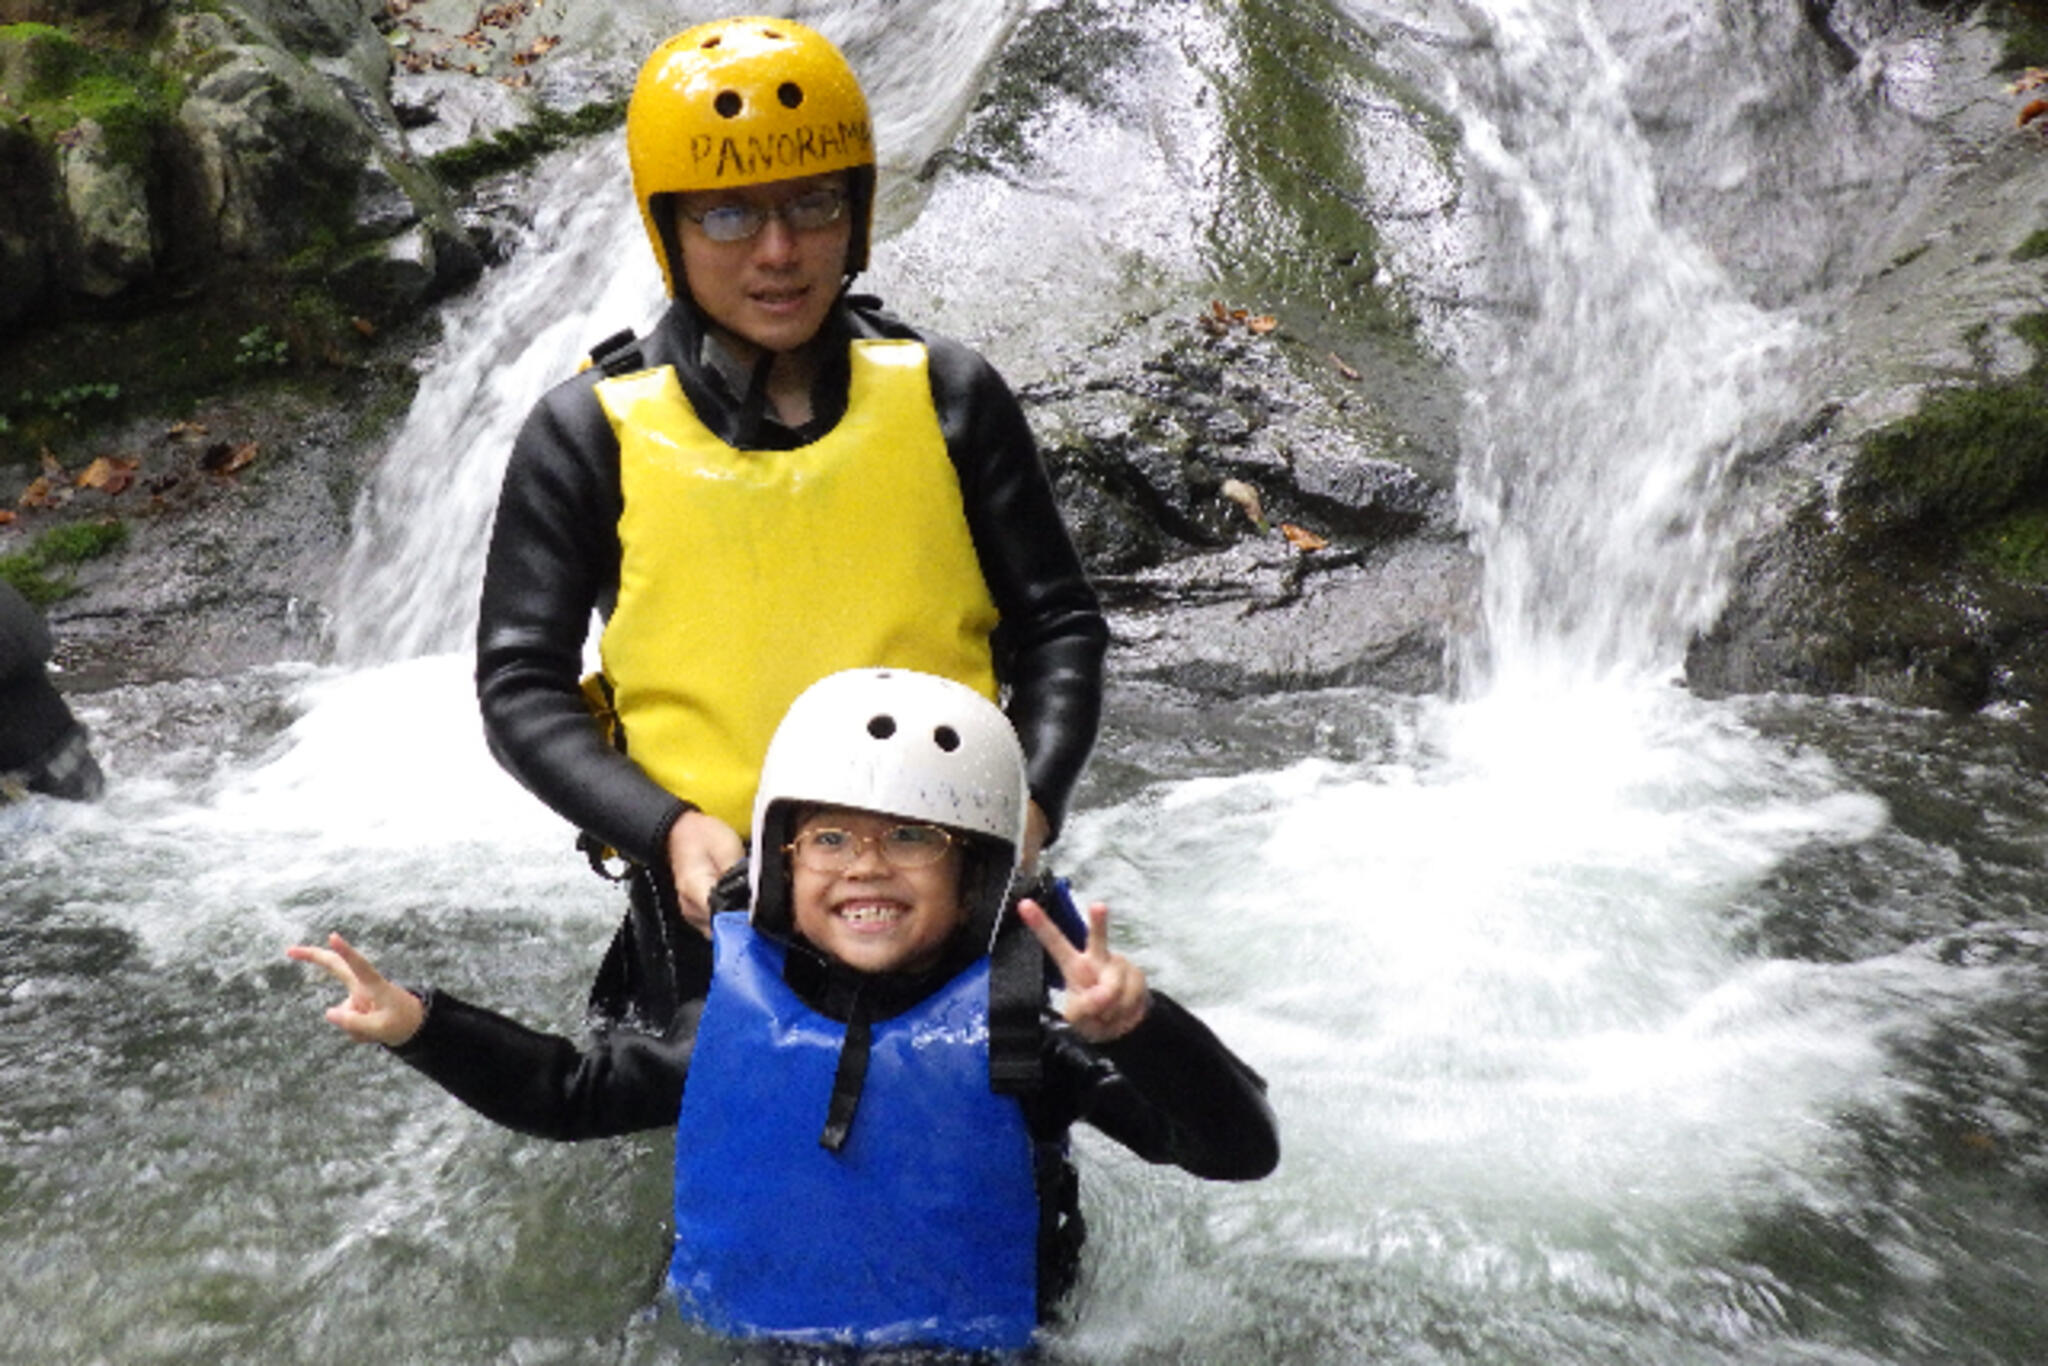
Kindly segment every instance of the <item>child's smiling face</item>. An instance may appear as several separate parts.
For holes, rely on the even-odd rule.
[[[964,917],[960,896],[963,850],[957,837],[946,837],[933,826],[849,808],[821,808],[806,815],[797,825],[789,855],[795,928],[815,947],[846,966],[865,972],[914,972],[930,968]],[[847,838],[826,838],[843,850],[851,845],[851,861],[834,871],[820,871],[796,851],[829,830]],[[918,866],[903,867],[886,852],[892,845],[917,857],[928,847],[927,833],[944,840],[944,850],[934,861]]]

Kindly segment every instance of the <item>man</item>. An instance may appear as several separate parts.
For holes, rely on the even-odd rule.
[[[478,690],[492,750],[518,779],[628,867],[632,905],[592,995],[593,1014],[660,1027],[708,975],[711,889],[743,855],[761,756],[783,710],[812,681],[843,668],[892,665],[950,677],[1004,703],[1025,748],[1031,796],[1026,863],[1055,835],[1098,728],[1106,626],[1062,522],[1028,426],[1003,380],[975,352],[892,319],[845,288],[868,261],[876,166],[865,96],[843,57],[825,38],[790,20],[745,18],[698,26],[665,43],[644,65],[627,111],[627,143],[636,199],[674,303],[647,337],[607,343],[592,369],[546,394],[518,437],[500,498],[482,596]],[[581,685],[582,652],[593,609],[604,618],[600,675]]]

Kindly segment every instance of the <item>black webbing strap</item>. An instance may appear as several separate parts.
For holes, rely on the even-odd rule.
[[[1009,907],[1004,912],[991,953],[989,1000],[989,1061],[991,1090],[999,1094],[1024,1095],[1037,1092],[1042,1080],[1041,1044],[1042,1040],[1041,1008],[1046,996],[1045,953],[1035,937]]]
[[[589,354],[591,363],[602,370],[609,378],[645,369],[645,363],[633,329],[625,329],[610,336],[591,349]]]
[[[857,1000],[852,1014],[847,1023],[846,1034],[839,1055],[826,1122],[820,1136],[820,1145],[829,1151],[838,1152],[847,1141],[863,1089],[870,1056],[871,1030],[864,1002]]]

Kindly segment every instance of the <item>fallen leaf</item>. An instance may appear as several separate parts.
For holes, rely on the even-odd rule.
[[[2026,70],[2005,88],[2008,94],[2018,94],[2048,83],[2048,69],[2033,67]]]
[[[46,474],[31,481],[24,489],[17,501],[17,506],[25,508],[46,509],[58,506],[65,501],[69,491],[63,485]]]
[[[1279,325],[1278,319],[1272,315],[1259,315],[1247,319],[1247,329],[1254,335],[1265,335],[1275,330]]]
[[[514,55],[513,60],[515,64],[525,65],[539,60],[560,44],[561,38],[557,35],[544,35],[538,38],[525,49]]]
[[[1290,523],[1281,523],[1279,528],[1283,535],[1293,547],[1305,553],[1326,548],[1329,543],[1325,538],[1297,525]]]
[[[77,487],[98,489],[111,496],[121,494],[132,484],[139,461],[128,458],[102,455],[93,460],[74,480]]]
[[[258,453],[258,443],[252,441],[238,444],[218,442],[208,448],[202,459],[202,466],[214,475],[227,476],[237,473],[255,459]]]
[[[1362,379],[1361,373],[1334,353],[1330,353],[1329,358],[1343,378],[1354,382]]]
[[[17,520],[17,515],[12,509],[0,509],[0,526],[10,525]]]
[[[373,338],[378,330],[375,323],[369,319],[361,316],[351,317],[351,324],[358,333],[366,338]]]
[[[166,430],[166,438],[173,440],[193,440],[208,434],[208,428],[200,422],[189,420],[180,420]]]
[[[2048,112],[2048,99],[2036,99],[2028,103],[2018,112],[2015,126],[2024,127],[2037,118]]]
[[[1198,316],[1197,323],[1206,334],[1219,338],[1228,332],[1228,322],[1206,313]]]
[[[1264,515],[1260,496],[1256,488],[1243,481],[1233,478],[1224,480],[1219,488],[1219,493],[1238,506],[1262,533],[1269,529]]]

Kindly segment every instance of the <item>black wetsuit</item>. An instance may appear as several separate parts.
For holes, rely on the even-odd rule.
[[[1131,1034],[1106,1045],[1089,1044],[1049,1010],[1043,1011],[1039,1047],[1043,1080],[1034,1092],[1017,1098],[1035,1140],[1061,1139],[1076,1121],[1086,1122],[1149,1162],[1173,1164],[1209,1180],[1253,1180],[1267,1175],[1278,1161],[1278,1135],[1262,1079],[1190,1012],[1156,990],[1147,1017]],[[704,1001],[685,1001],[662,1036],[625,1029],[601,1032],[581,1047],[564,1037],[539,1033],[446,994],[428,990],[423,1028],[395,1053],[487,1118],[520,1132],[557,1140],[589,1139],[675,1125]],[[785,979],[810,1008],[843,1023],[849,1001],[859,999],[870,1018],[886,1018],[911,1007],[962,970],[961,959],[921,976],[863,974],[835,965],[799,943],[788,955]],[[1037,1174],[1040,1228],[1037,1246],[1041,1319],[1070,1284],[1083,1237],[1073,1168],[1063,1156],[1044,1159]]]
[[[591,390],[605,372],[596,366],[544,395],[518,436],[501,492],[483,585],[478,638],[477,684],[487,738],[500,763],[547,804],[632,865],[632,905],[591,997],[597,1018],[631,1017],[658,1030],[682,998],[701,993],[710,945],[679,921],[665,856],[667,832],[687,809],[688,794],[666,792],[606,739],[593,723],[579,686],[592,610],[609,616],[618,593],[620,492],[618,440]],[[723,441],[747,449],[796,449],[838,424],[847,404],[850,342],[865,338],[909,338],[926,344],[933,397],[985,581],[1001,618],[991,643],[1005,707],[1024,747],[1030,792],[1057,831],[1098,729],[1107,626],[1063,523],[1031,433],[1011,392],[987,361],[959,343],[921,333],[879,311],[871,299],[842,302],[813,343],[821,356],[811,425],[787,429],[770,416],[760,380],[725,365],[692,303],[679,301],[634,349],[627,368],[672,365],[697,416]]]
[[[88,747],[86,732],[49,678],[47,668],[54,644],[40,613],[10,584],[0,579],[0,803],[16,790],[87,801],[100,795],[105,780]]]

